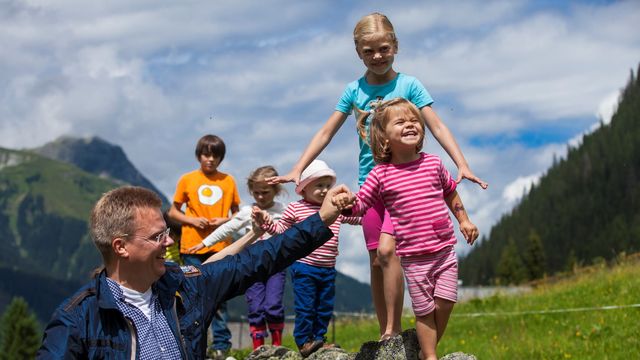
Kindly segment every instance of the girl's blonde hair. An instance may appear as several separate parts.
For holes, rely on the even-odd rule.
[[[390,119],[390,109],[404,108],[410,111],[419,121],[420,126],[422,130],[422,135],[420,140],[416,147],[416,154],[422,149],[424,140],[426,126],[425,121],[417,107],[409,101],[403,98],[396,98],[386,101],[375,101],[370,104],[371,111],[363,111],[356,108],[358,114],[357,127],[360,137],[370,146],[375,163],[383,163],[391,161],[391,152],[389,148],[385,129]],[[369,126],[369,135],[367,138],[367,118],[372,117]]]
[[[359,20],[354,29],[353,34],[356,49],[358,49],[359,42],[372,39],[372,38],[387,37],[389,38],[397,49],[398,45],[398,41],[393,26],[387,17],[383,14],[377,12],[365,16]]]
[[[278,176],[279,175],[275,168],[271,165],[267,165],[258,168],[251,172],[247,180],[247,184],[249,192],[251,193],[256,183],[266,183],[265,178]],[[274,184],[270,186],[272,186],[275,190],[276,196],[281,194],[284,188],[279,184]]]

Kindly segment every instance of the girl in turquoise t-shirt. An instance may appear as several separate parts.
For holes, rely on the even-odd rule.
[[[371,101],[402,97],[414,103],[419,109],[426,122],[428,128],[455,163],[458,169],[457,183],[465,178],[480,185],[484,190],[488,185],[473,174],[463,154],[450,131],[431,107],[433,100],[420,81],[413,77],[397,72],[393,69],[394,58],[398,50],[398,43],[393,26],[384,14],[374,13],[364,17],[356,24],[353,34],[357,54],[367,69],[363,77],[348,84],[333,113],[312,139],[300,158],[287,175],[267,179],[270,183],[299,182],[301,172],[320,154],[343,124],[353,109],[368,110]],[[370,209],[362,219],[364,235],[370,257],[372,294],[380,328],[381,341],[393,336],[401,331],[401,317],[403,301],[403,276],[399,260],[395,254],[395,242],[391,222],[381,203]],[[366,143],[360,138],[359,171],[359,182],[361,186],[369,172],[375,164],[371,154],[371,150]]]

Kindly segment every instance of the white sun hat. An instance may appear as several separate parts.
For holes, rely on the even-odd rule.
[[[308,184],[316,179],[323,177],[328,176],[332,178],[332,182],[331,186],[335,185],[336,179],[336,174],[334,170],[328,167],[328,166],[324,161],[320,160],[315,160],[302,172],[299,184],[296,186],[295,191],[298,195],[302,195],[302,192]]]

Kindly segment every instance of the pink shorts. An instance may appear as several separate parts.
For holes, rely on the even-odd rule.
[[[401,257],[401,264],[403,268],[408,287],[408,291],[411,299],[413,311],[416,316],[424,316],[435,310],[435,297],[455,302],[457,302],[458,265],[457,258],[453,246],[448,246],[435,253],[423,255],[413,256]]]
[[[362,218],[362,226],[367,250],[374,250],[378,248],[379,240],[381,233],[386,233],[394,235],[394,231],[390,216],[383,203],[380,201],[369,208]]]

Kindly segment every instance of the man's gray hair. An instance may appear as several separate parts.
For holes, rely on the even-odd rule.
[[[136,231],[134,222],[137,210],[143,208],[153,208],[160,209],[162,205],[162,201],[156,193],[145,188],[132,186],[124,186],[110,191],[104,194],[97,202],[92,211],[90,221],[90,230],[94,243],[102,255],[105,263],[111,259],[112,255],[111,245],[112,241],[115,237],[122,236],[126,234],[132,234]]]

